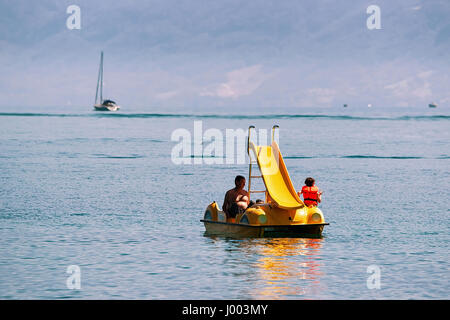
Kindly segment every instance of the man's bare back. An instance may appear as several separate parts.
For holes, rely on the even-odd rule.
[[[223,210],[226,212],[233,203],[237,203],[240,208],[246,209],[248,205],[249,201],[248,192],[245,190],[236,190],[236,188],[233,188],[226,193],[224,201]]]
[[[228,214],[231,207],[235,202],[239,208],[241,208],[245,210],[248,206],[249,202],[249,195],[247,191],[243,189],[245,185],[245,177],[238,176],[235,180],[236,187],[226,192],[222,209]]]

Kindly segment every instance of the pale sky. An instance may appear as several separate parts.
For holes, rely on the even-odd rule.
[[[95,94],[100,51],[105,51],[105,97],[115,100],[122,106],[134,106],[150,110],[177,107],[193,109],[203,107],[221,108],[264,107],[330,107],[347,103],[354,105],[378,105],[398,107],[426,105],[433,101],[443,105],[450,105],[450,0],[356,1],[285,0],[281,1],[192,0],[130,1],[69,0],[9,1],[0,0],[0,107],[32,106],[92,106]],[[66,8],[73,3],[81,8],[81,30],[68,30]],[[381,29],[369,30],[366,25],[368,5],[380,6]]]

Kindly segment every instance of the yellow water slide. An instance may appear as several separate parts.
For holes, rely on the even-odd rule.
[[[304,204],[298,195],[293,185],[283,159],[277,143],[273,140],[271,146],[258,146],[249,141],[249,149],[252,150],[256,158],[266,189],[270,197],[280,208],[287,209],[297,209],[303,207]]]

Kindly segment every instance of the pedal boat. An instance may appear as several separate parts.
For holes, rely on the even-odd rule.
[[[317,207],[310,207],[304,206],[298,209],[287,210],[268,203],[255,205],[249,208],[243,213],[237,215],[236,218],[227,218],[226,214],[220,210],[216,202],[212,202],[207,208],[201,221],[203,222],[208,235],[219,235],[233,237],[297,237],[320,238],[325,225],[330,225],[325,220],[322,211]]]
[[[248,191],[250,196],[254,193],[265,193],[265,203],[252,205],[234,218],[227,217],[226,213],[219,209],[218,205],[215,201],[208,205],[203,217],[200,221],[204,223],[206,234],[234,237],[299,237],[320,238],[325,225],[329,225],[325,220],[322,211],[316,206],[307,207],[299,197],[291,181],[282,156],[274,137],[275,130],[279,126],[272,126],[272,144],[268,146],[257,146],[250,140],[251,130],[255,127],[250,125],[248,134],[247,151],[250,159],[249,167]],[[265,190],[251,190],[252,182],[254,178],[262,178],[265,186]],[[252,176],[252,167],[257,163],[261,176]]]

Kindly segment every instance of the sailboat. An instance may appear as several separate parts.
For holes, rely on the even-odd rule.
[[[96,92],[94,107],[94,110],[99,111],[116,111],[120,109],[120,105],[119,107],[114,101],[108,99],[104,100],[103,99],[103,50],[101,53],[100,65],[99,69],[97,85]],[[98,103],[97,104],[98,97],[99,99]]]
[[[433,102],[434,103],[430,103],[429,106],[428,104],[429,108],[436,108],[437,106],[437,104]]]

